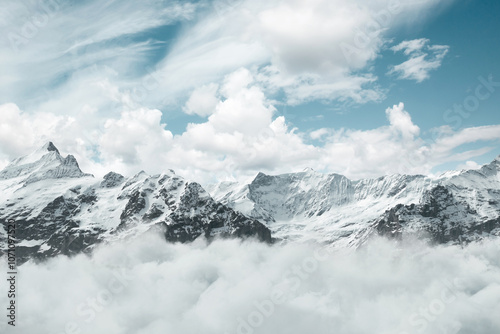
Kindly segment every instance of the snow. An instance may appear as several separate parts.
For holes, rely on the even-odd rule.
[[[249,217],[257,219],[269,227],[276,238],[306,242],[313,240],[323,243],[333,243],[335,247],[356,245],[366,240],[373,231],[372,224],[387,211],[399,204],[407,205],[422,203],[430,190],[439,185],[445,186],[453,195],[458,204],[443,209],[442,214],[447,216],[449,221],[466,226],[477,220],[497,219],[500,215],[500,158],[478,170],[445,173],[438,177],[398,175],[389,175],[374,179],[352,180],[338,174],[322,174],[310,169],[297,173],[290,173],[272,176],[261,173],[247,182],[224,182],[210,186],[208,192],[195,183],[187,182],[170,170],[162,174],[151,176],[143,171],[112,187],[101,187],[101,181],[81,172],[73,156],[61,157],[57,149],[49,144],[29,155],[15,160],[0,173],[0,218],[24,215],[27,220],[37,217],[46,206],[60,196],[76,205],[79,210],[73,218],[82,230],[98,228],[105,230],[105,238],[111,240],[143,233],[159,222],[171,223],[170,215],[181,205],[183,196],[192,198],[192,203],[218,201]],[[113,233],[122,223],[120,216],[132,196],[138,193],[144,198],[145,207],[133,215],[127,230],[120,234]],[[407,224],[410,229],[417,229],[424,224],[430,225],[435,223],[435,218],[409,217]],[[23,244],[29,247],[40,246],[42,251],[48,249],[45,240],[25,240]],[[183,213],[188,217],[200,216],[207,212],[207,207],[197,207]],[[161,210],[160,214],[146,221],[142,217],[156,209]],[[82,195],[95,196],[95,201],[81,199]],[[6,232],[0,229],[0,241]],[[215,232],[225,231],[223,227]]]
[[[45,241],[43,240],[23,240],[18,243],[17,242],[17,246],[32,247],[38,246],[40,245]]]
[[[498,177],[498,160],[491,163],[485,166],[479,171],[467,171],[446,173],[437,178],[423,176],[391,175],[378,178],[353,181],[341,175],[335,174],[321,174],[309,169],[303,172],[271,176],[260,173],[249,184],[223,183],[209,188],[214,199],[264,223],[271,229],[274,237],[305,242],[312,240],[323,242],[349,244],[360,242],[370,233],[372,223],[382,216],[385,212],[399,204],[408,205],[421,203],[426,193],[438,185],[445,185],[460,203],[465,203],[477,211],[477,215],[464,213],[465,204],[460,208],[447,207],[443,212],[452,221],[466,226],[476,219],[494,219],[500,215],[500,204],[491,204],[495,202],[500,203],[500,183]],[[417,225],[412,221],[409,226]]]

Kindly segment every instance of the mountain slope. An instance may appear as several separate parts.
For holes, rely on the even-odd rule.
[[[168,242],[189,242],[202,235],[208,238],[220,237],[255,237],[263,241],[272,242],[270,232],[264,225],[213,200],[210,196],[198,183],[186,181],[172,171],[152,176],[142,172],[128,179],[119,174],[111,172],[98,181],[91,175],[82,172],[73,156],[63,157],[51,142],[30,155],[17,159],[0,172],[0,220],[15,219],[17,226],[17,255],[21,262],[31,257],[43,258],[60,254],[70,254],[91,250],[96,243],[139,235],[153,228],[160,229]],[[0,245],[5,249],[6,232],[3,227],[0,231]]]
[[[498,220],[500,216],[500,159],[499,158],[477,170],[464,171],[451,176],[444,175],[435,179],[423,176],[391,175],[378,178],[353,181],[341,175],[317,173],[309,169],[303,172],[272,176],[259,173],[251,183],[243,184],[224,182],[208,188],[215,199],[237,210],[266,224],[276,237],[291,240],[312,240],[331,243],[340,246],[355,246],[361,244],[371,235],[375,233],[396,237],[419,234],[436,242],[457,242],[475,240],[488,235],[500,235]]]

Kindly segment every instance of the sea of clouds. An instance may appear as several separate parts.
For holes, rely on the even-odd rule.
[[[5,318],[0,324],[0,333],[31,333],[154,334],[158,333],[200,334],[236,334],[267,333],[274,334],[369,333],[398,334],[431,333],[457,334],[500,333],[500,239],[464,246],[431,247],[417,241],[402,246],[386,240],[374,240],[359,250],[332,251],[318,245],[267,245],[253,241],[221,240],[209,243],[201,239],[191,244],[168,244],[158,235],[152,233],[134,240],[99,247],[92,256],[58,257],[40,264],[27,263],[19,267],[17,326],[7,326]],[[0,305],[8,305],[7,295],[1,293]],[[7,273],[6,265],[2,263],[0,269]]]

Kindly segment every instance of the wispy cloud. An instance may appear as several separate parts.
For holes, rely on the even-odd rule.
[[[410,4],[395,2],[397,6],[390,5],[385,1],[357,1],[355,6],[348,0],[329,1],[325,0],[311,1],[301,0],[286,2],[279,1],[243,0],[221,12],[209,13],[185,32],[159,66],[159,74],[164,78],[162,91],[177,92],[181,90],[193,90],[197,86],[219,81],[227,74],[241,67],[251,68],[265,88],[267,93],[284,93],[287,104],[298,104],[318,100],[326,102],[347,101],[360,104],[372,101],[380,101],[384,96],[384,91],[377,85],[377,76],[373,74],[370,65],[377,57],[386,40],[386,32],[403,24],[418,11],[425,17],[424,12],[442,1],[414,2]],[[196,73],[195,77],[186,78],[186,73]],[[382,13],[384,18],[382,24],[377,21]]]
[[[104,2],[94,0],[82,2],[74,2],[58,0],[48,1],[31,1],[23,3],[9,0],[3,3],[3,24],[0,28],[0,32],[3,37],[0,41],[2,67],[0,69],[0,101],[37,105],[41,96],[46,94],[53,98],[67,83],[71,84],[75,77],[81,78],[83,73],[88,77],[105,77],[106,68],[111,69],[121,81],[142,76],[151,53],[160,47],[159,41],[142,35],[156,28],[191,19],[195,12],[197,5],[189,2],[175,1],[154,1],[150,0],[138,2],[112,0]]]
[[[424,38],[406,41],[404,41],[397,45],[392,47],[391,50],[395,52],[402,52],[410,58],[401,64],[392,66],[388,74],[393,74],[397,75],[399,79],[403,79],[414,80],[419,83],[429,78],[430,78],[430,72],[437,69],[441,66],[443,59],[449,50],[449,46],[443,45],[429,45],[429,40]]]

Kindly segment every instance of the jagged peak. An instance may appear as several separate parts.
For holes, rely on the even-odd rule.
[[[93,176],[90,174],[86,174],[82,172],[76,159],[73,155],[63,157],[53,142],[49,141],[30,154],[16,159],[9,164],[5,169],[0,172],[0,179],[7,179],[23,177],[22,182],[31,183],[41,180],[46,179],[63,178],[67,177],[71,178]]]
[[[70,165],[75,166],[79,168],[78,162],[77,162],[76,158],[72,155],[68,155],[65,159],[64,157],[63,164],[66,165]]]
[[[101,187],[106,188],[110,188],[115,187],[122,184],[125,180],[125,178],[123,175],[111,171],[105,175],[104,175],[103,179],[100,184]]]
[[[18,160],[25,160],[29,158],[31,158],[29,160],[37,159],[35,160],[37,160],[47,154],[49,154],[53,152],[55,158],[56,157],[60,157],[61,155],[59,151],[55,145],[50,140],[43,145],[34,151],[30,154],[29,154],[24,157],[17,159]]]
[[[53,143],[53,142],[50,141],[48,142],[41,148],[44,149],[48,151],[53,151],[58,153],[56,154],[60,154],[59,150],[57,148]]]
[[[262,172],[258,172],[258,173],[254,178],[252,181],[252,183],[254,182],[258,182],[259,180],[266,179],[270,176]]]

